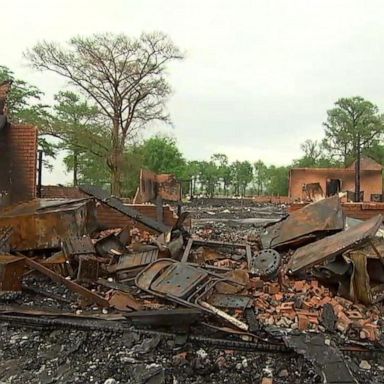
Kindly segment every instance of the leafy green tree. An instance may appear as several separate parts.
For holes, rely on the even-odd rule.
[[[201,161],[199,164],[200,169],[199,172],[199,180],[202,186],[206,193],[209,197],[213,197],[215,193],[216,187],[220,179],[219,175],[218,168],[214,161]]]
[[[302,152],[303,150],[304,155],[300,158],[293,161],[293,167],[302,168],[312,168],[316,167],[321,168],[325,168],[336,167],[340,166],[340,162],[331,155],[325,148],[323,142],[315,141],[308,139],[300,145]]]
[[[20,123],[40,125],[43,120],[45,122],[48,115],[48,106],[41,103],[41,98],[44,93],[35,86],[28,83],[23,80],[15,78],[14,74],[8,67],[0,65],[0,83],[6,80],[12,80],[12,84],[10,92],[8,96],[8,112],[9,120],[15,123]]]
[[[327,121],[323,123],[325,127],[325,138],[323,144],[330,154],[335,156],[343,162],[344,166],[347,166],[349,162],[357,157],[359,152],[366,150],[379,143],[384,133],[384,128],[383,119],[379,112],[378,107],[370,102],[360,97],[353,97],[351,98],[341,98],[335,103],[335,107],[327,112]]]
[[[188,161],[185,168],[184,179],[192,179],[192,189],[191,193],[193,197],[196,194],[197,190],[197,184],[199,177],[200,170],[200,166],[199,161],[198,161],[192,160],[194,161]]]
[[[363,154],[370,157],[382,165],[384,165],[384,145],[380,143],[375,143],[375,144],[370,147],[371,148],[366,148],[363,152]]]
[[[80,151],[78,154],[79,171],[78,176],[78,183],[81,184],[97,185],[102,187],[109,191],[111,190],[110,171],[106,163],[101,157],[90,151]],[[132,197],[134,196],[139,183],[140,170],[143,166],[143,154],[139,147],[135,146],[130,146],[124,155],[123,179],[122,190],[122,195],[128,197]],[[64,158],[64,160],[67,170],[72,171],[74,166],[73,161],[73,156],[69,155]]]
[[[156,121],[170,122],[169,115],[164,108],[171,91],[166,74],[167,64],[174,60],[183,58],[181,52],[164,33],[142,34],[139,38],[131,38],[121,34],[98,34],[87,37],[75,37],[69,40],[68,47],[63,47],[56,43],[44,41],[37,44],[25,54],[35,69],[51,71],[67,79],[71,85],[75,86],[89,98],[89,102],[100,110],[106,121],[105,128],[109,129],[109,133],[106,137],[111,149],[106,162],[111,174],[112,194],[120,196],[121,192],[124,162],[124,156],[128,144],[140,129],[144,128],[149,122]]]
[[[175,139],[167,136],[156,135],[144,141],[144,142],[141,146],[141,150],[143,154],[143,165],[154,172],[159,173],[171,173],[179,177],[183,176],[184,170],[186,166],[186,162],[176,143]]]
[[[285,167],[283,166],[277,167],[272,164],[269,168],[268,166],[267,175],[268,182],[266,191],[268,195],[288,196],[289,176],[289,171],[290,167]]]
[[[225,197],[228,193],[228,189],[231,183],[231,175],[232,177],[231,169],[229,165],[228,159],[227,155],[219,153],[218,153],[211,155],[211,161],[213,161],[217,167],[218,175],[219,178],[222,182],[223,186],[223,190]]]
[[[268,168],[264,163],[263,161],[259,160],[258,161],[254,163],[254,167],[255,181],[257,188],[257,195],[259,195],[263,194],[267,182],[268,172]]]
[[[233,183],[235,190],[235,195],[241,195],[245,196],[247,187],[252,181],[253,177],[253,167],[249,161],[244,161],[242,162],[238,161],[233,162],[231,165],[233,179]]]
[[[355,168],[355,201],[360,201],[360,161],[361,153],[378,144],[383,137],[384,131],[383,116],[379,114],[378,107],[370,102],[360,97],[341,98],[335,103],[335,107],[327,112],[328,116],[327,120],[324,124],[326,128],[324,146],[334,153],[338,154],[346,165],[349,160],[356,159]]]
[[[183,182],[182,186],[183,188],[183,193],[187,194],[191,194],[193,197],[197,193],[198,189],[199,176],[200,172],[200,162],[195,160],[191,161],[186,161],[184,166],[183,171],[179,177]]]
[[[296,167],[304,167],[302,168],[311,167],[317,167],[319,160],[323,154],[323,149],[321,145],[318,141],[315,141],[308,139],[299,146],[304,153],[303,157],[298,160],[293,161]]]
[[[62,140],[58,147],[65,150],[69,153],[64,162],[70,167],[73,172],[73,185],[78,185],[78,178],[82,168],[85,163],[79,161],[79,155],[89,152],[91,156],[82,156],[86,159],[89,158],[93,160],[98,157],[97,163],[100,164],[104,160],[111,149],[109,145],[110,141],[105,139],[109,132],[103,129],[98,120],[99,110],[94,106],[90,106],[86,100],[82,100],[80,96],[70,91],[66,91],[55,94],[55,104],[53,108],[54,114],[50,130],[50,134]]]
[[[96,155],[90,151],[80,151],[77,155],[78,167],[79,165],[77,179],[78,184],[93,185],[97,185],[103,187],[110,191],[110,173],[108,168],[106,164],[100,156]],[[69,155],[64,158],[64,163],[68,171],[73,171],[74,167],[74,157],[71,155]]]

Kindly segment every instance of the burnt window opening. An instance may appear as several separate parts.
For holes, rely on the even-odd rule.
[[[339,179],[327,179],[326,186],[326,197],[336,195],[341,191],[341,180]]]

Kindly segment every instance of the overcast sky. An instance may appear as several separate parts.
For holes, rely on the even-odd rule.
[[[186,54],[185,61],[174,63],[169,69],[170,80],[174,92],[168,106],[175,127],[164,130],[175,136],[186,158],[202,160],[217,152],[226,153],[231,160],[263,160],[269,164],[283,165],[300,156],[300,143],[308,138],[321,139],[326,112],[338,98],[360,95],[384,109],[384,1],[292,0],[193,0],[189,1],[179,0],[14,0],[1,3],[2,24],[1,55],[0,64],[10,67],[17,76],[36,85],[50,97],[63,86],[63,81],[54,75],[37,73],[30,69],[22,56],[23,51],[42,39],[64,42],[74,35],[86,35],[99,32],[121,32],[134,36],[146,31],[160,30],[167,33]],[[66,175],[61,163],[57,160],[52,174],[45,172],[44,183],[64,183],[71,180],[71,175]],[[165,128],[153,127],[150,132],[156,132]]]

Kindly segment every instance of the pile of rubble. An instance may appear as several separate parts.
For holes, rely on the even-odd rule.
[[[286,212],[286,206],[283,204],[260,203],[251,198],[247,199],[225,198],[193,198],[188,204],[188,208],[193,216],[195,222],[220,221],[225,221],[251,224],[249,223],[268,221],[274,218],[278,217]]]
[[[270,353],[298,353],[317,370],[312,381],[288,381],[293,382],[316,382],[321,379],[328,383],[356,383],[353,364],[344,357],[345,352],[380,353],[383,348],[382,330],[384,326],[382,301],[384,296],[384,241],[381,228],[382,217],[378,216],[364,222],[346,219],[337,196],[322,200],[266,225],[263,231],[253,231],[242,239],[225,235],[226,241],[212,240],[212,226],[190,233],[182,226],[187,214],[182,214],[173,228],[136,212],[118,200],[92,188],[87,188],[89,198],[77,200],[38,202],[7,208],[0,212],[0,321],[21,326],[87,329],[110,332],[132,332],[141,335],[159,335],[167,340],[172,336],[177,347],[190,343],[201,343],[226,351],[237,349]],[[128,216],[147,230],[131,227],[103,230],[98,226],[95,211],[96,204],[103,204]],[[284,382],[273,376],[272,372],[259,373],[258,380],[263,383]],[[213,366],[228,364],[225,352],[209,363]],[[188,352],[181,351],[173,355],[180,365],[186,364]],[[162,374],[156,383],[171,382]]]

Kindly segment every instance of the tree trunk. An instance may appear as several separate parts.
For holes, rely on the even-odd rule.
[[[111,167],[110,165],[111,173],[111,191],[112,195],[119,197],[121,196],[122,169],[123,146],[120,145],[119,134],[119,120],[116,115],[113,121],[112,142]]]
[[[357,136],[356,150],[357,158],[355,164],[355,200],[356,202],[360,202],[360,169],[361,151],[360,134],[358,131]]]
[[[121,172],[119,168],[117,167],[113,167],[112,171],[111,185],[111,194],[117,197],[120,197],[121,193]]]
[[[78,160],[78,151],[79,150],[75,149],[73,151],[73,185],[76,186],[78,185],[78,165],[79,167]]]
[[[345,169],[348,165],[348,157],[347,144],[345,144],[344,147],[344,152],[343,150],[344,154],[343,156],[344,158],[344,167]]]

